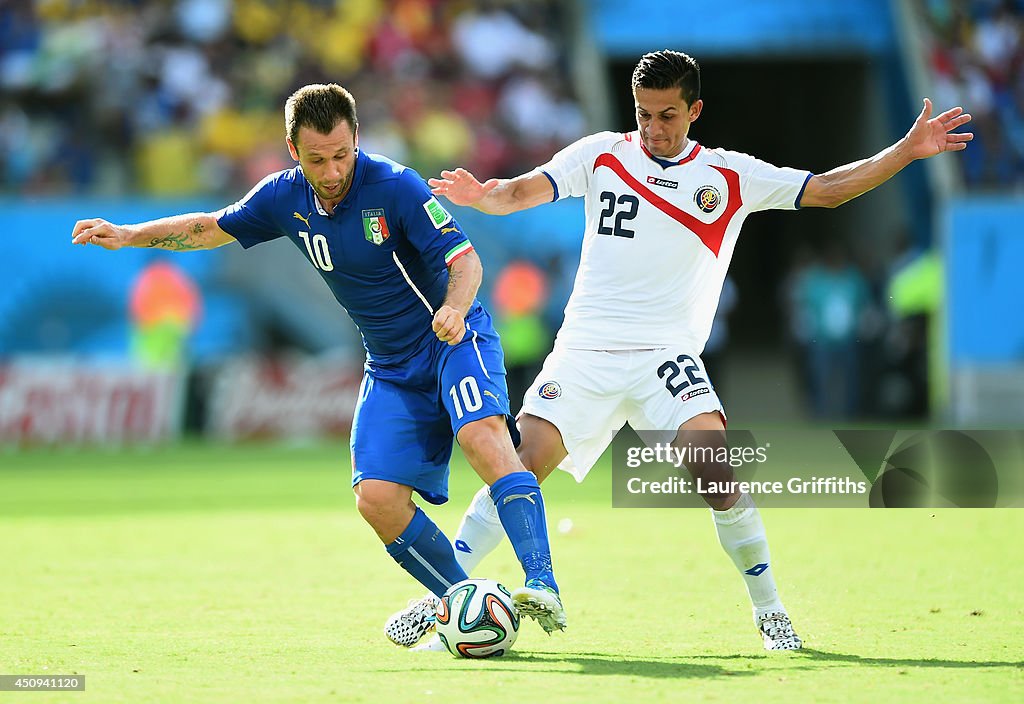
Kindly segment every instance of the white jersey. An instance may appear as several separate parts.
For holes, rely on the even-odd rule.
[[[681,346],[700,354],[709,335],[724,281],[742,224],[749,213],[769,209],[795,209],[810,172],[776,167],[745,154],[717,149],[706,149],[691,140],[678,160],[670,162],[653,156],[643,147],[638,134],[603,132],[582,139],[560,151],[540,169],[555,186],[555,199],[585,196],[586,223],[581,260],[557,342],[558,346],[583,349],[618,350]]]

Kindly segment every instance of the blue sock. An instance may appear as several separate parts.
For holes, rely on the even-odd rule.
[[[393,542],[385,546],[390,556],[404,569],[439,598],[454,584],[469,578],[457,561],[451,543],[436,525],[421,509],[417,508],[412,520],[400,536]]]
[[[536,477],[530,471],[522,471],[503,476],[490,487],[490,495],[495,504],[502,524],[523,567],[527,580],[540,579],[548,586],[558,590],[553,574],[543,499]]]

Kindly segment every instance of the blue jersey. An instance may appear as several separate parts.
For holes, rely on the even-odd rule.
[[[379,378],[418,383],[436,337],[431,327],[434,312],[443,302],[447,292],[449,263],[473,248],[453,218],[436,199],[416,172],[381,156],[358,151],[349,192],[328,216],[299,167],[268,175],[241,200],[217,213],[218,225],[245,247],[287,236],[312,262],[360,331],[367,354],[367,367]],[[470,315],[480,306],[475,300]]]

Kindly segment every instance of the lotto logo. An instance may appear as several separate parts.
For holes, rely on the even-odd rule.
[[[673,181],[659,178],[652,176],[647,176],[647,183],[650,184],[673,189],[678,189],[678,182]]]
[[[542,384],[538,391],[539,397],[550,400],[560,397],[561,392],[560,386],[557,382],[551,381]]]
[[[709,393],[710,389],[706,387],[701,387],[688,392],[680,396],[680,400],[685,402],[691,398]]]

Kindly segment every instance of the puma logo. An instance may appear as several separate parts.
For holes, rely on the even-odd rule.
[[[457,227],[446,227],[441,229],[440,234],[445,234],[453,232],[457,232],[459,231]]]
[[[527,494],[515,494],[507,496],[503,499],[502,505],[506,505],[512,501],[516,499],[526,499],[532,504],[537,505],[533,498],[538,492],[531,492]]]
[[[293,213],[294,218],[301,220],[305,223],[307,227],[311,227],[308,219],[311,215],[311,212],[306,215],[308,216],[304,217],[298,212]]]
[[[488,390],[484,390],[482,395],[489,396],[490,396],[495,399],[495,400],[500,402],[500,399],[492,392]]]

